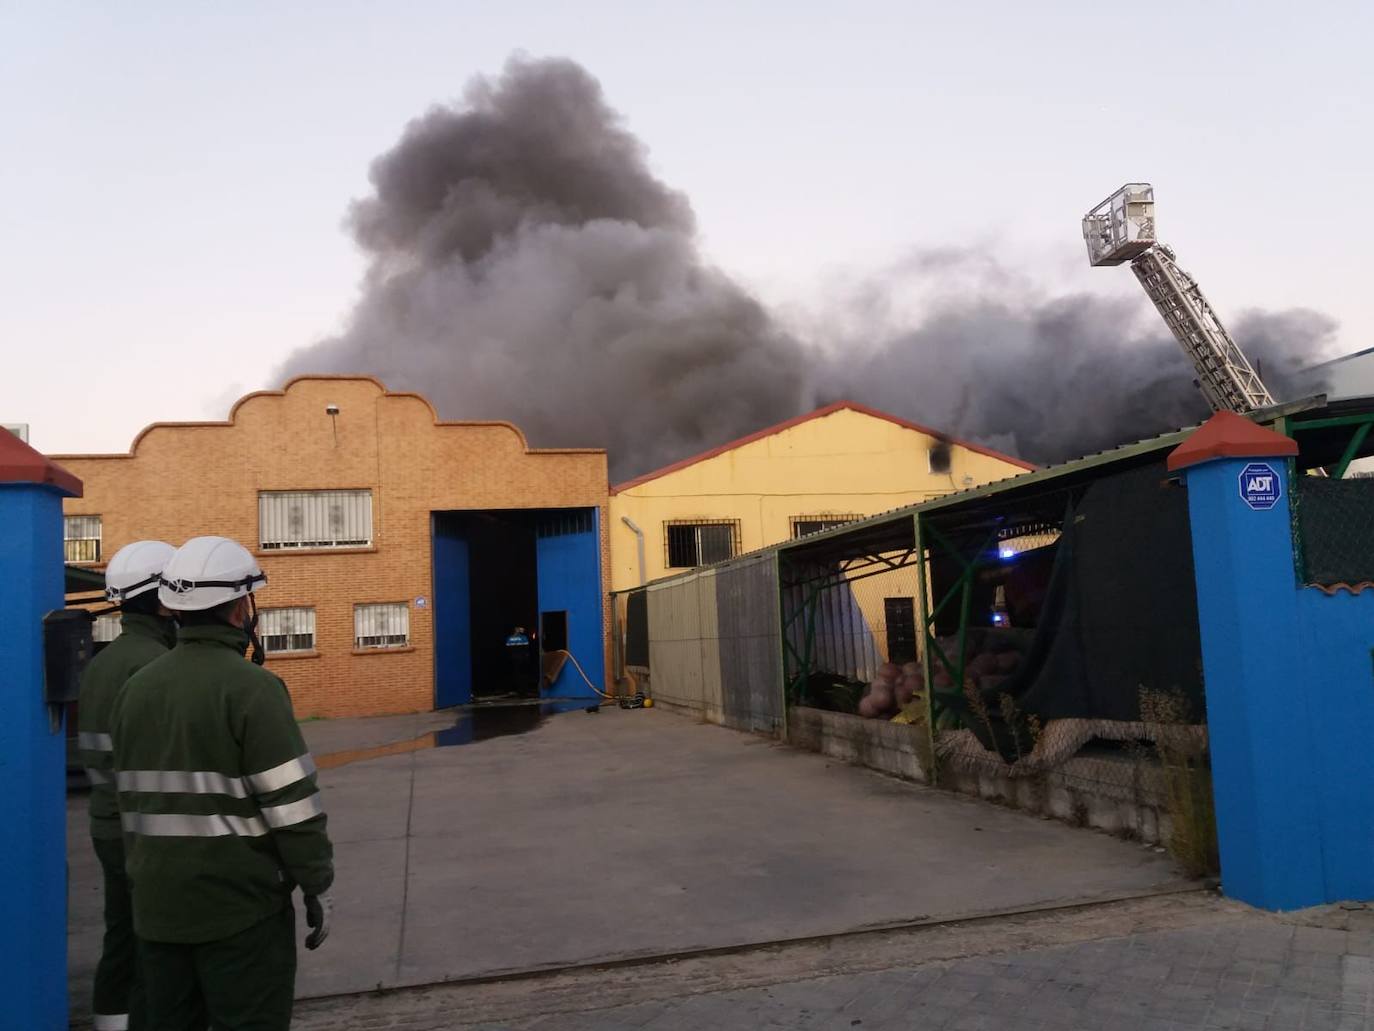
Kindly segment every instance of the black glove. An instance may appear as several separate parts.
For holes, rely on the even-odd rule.
[[[332,895],[325,893],[320,895],[305,895],[304,899],[307,924],[312,930],[305,940],[306,949],[313,950],[317,948],[328,938],[333,907]]]

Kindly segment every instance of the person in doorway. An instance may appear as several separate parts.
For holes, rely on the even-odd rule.
[[[139,1031],[143,1026],[141,993],[136,970],[136,943],[113,765],[110,720],[117,693],[133,674],[166,652],[175,644],[176,626],[169,611],[158,602],[159,575],[175,549],[163,541],[145,540],[126,545],[113,555],[105,571],[106,598],[120,610],[120,635],[91,660],[81,677],[78,717],[78,746],[91,786],[89,802],[89,833],[103,874],[105,931],[94,983],[93,1022],[94,1031]]]
[[[290,1026],[296,967],[294,887],[302,888],[308,927],[306,948],[318,948],[330,931],[333,855],[312,758],[306,750],[284,682],[263,667],[253,595],[267,580],[249,551],[223,537],[196,537],[179,548],[163,568],[159,597],[180,621],[176,647],[132,676],[115,699],[112,730],[121,817],[128,844],[128,870],[149,1026],[158,1031],[286,1031]],[[243,659],[251,645],[253,662]]]
[[[532,638],[522,626],[515,626],[506,638],[505,643],[509,677],[509,688],[517,697],[525,697],[537,688],[537,680],[534,668],[534,650]]]

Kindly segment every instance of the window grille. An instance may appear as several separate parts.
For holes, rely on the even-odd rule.
[[[95,643],[108,643],[116,639],[121,633],[120,615],[116,614],[104,614],[96,617],[92,626],[92,638]]]
[[[355,644],[356,649],[379,649],[407,647],[409,643],[409,610],[406,602],[359,604],[354,606]]]
[[[101,561],[102,527],[102,517],[98,515],[72,515],[64,517],[64,556],[66,562],[81,563],[92,563]]]
[[[594,509],[586,508],[554,511],[543,514],[538,520],[536,530],[538,537],[544,538],[592,532],[594,528]]]
[[[727,560],[739,553],[740,525],[738,520],[712,520],[689,522],[665,522],[665,544],[668,568],[683,568],[709,564]]]
[[[258,632],[268,655],[277,653],[311,651],[315,650],[315,609],[308,607],[262,609],[259,614]]]
[[[792,539],[794,539],[846,524],[862,517],[855,514],[826,514],[824,515],[813,515],[795,516],[791,518]]]
[[[372,492],[363,490],[272,491],[259,493],[260,547],[264,550],[365,547],[372,545]]]

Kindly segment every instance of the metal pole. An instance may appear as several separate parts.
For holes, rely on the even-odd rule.
[[[639,583],[642,588],[646,583],[646,563],[645,536],[642,530],[630,517],[622,515],[621,520],[637,537],[637,551]]]
[[[934,662],[929,640],[929,587],[927,578],[923,520],[919,512],[913,516],[915,526],[914,535],[918,577],[918,624],[921,629],[921,659],[924,677],[924,688],[929,760],[927,774],[929,784],[936,785],[938,777],[938,764],[935,760],[935,739],[933,691]]]

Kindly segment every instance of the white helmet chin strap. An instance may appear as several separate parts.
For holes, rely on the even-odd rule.
[[[128,599],[131,594],[151,585],[159,583],[161,579],[160,574],[154,573],[142,580],[121,588],[106,585],[106,595],[108,601],[120,603]]]
[[[176,594],[184,594],[199,588],[221,588],[234,589],[245,588],[249,597],[257,586],[266,583],[266,575],[259,572],[234,581],[218,580],[197,580],[160,578],[161,585]]]
[[[251,650],[250,657],[252,662],[260,666],[265,664],[265,650],[257,631],[257,625],[259,616],[254,595],[250,592],[247,596],[249,601],[250,615],[242,629],[246,631],[250,640]]]

